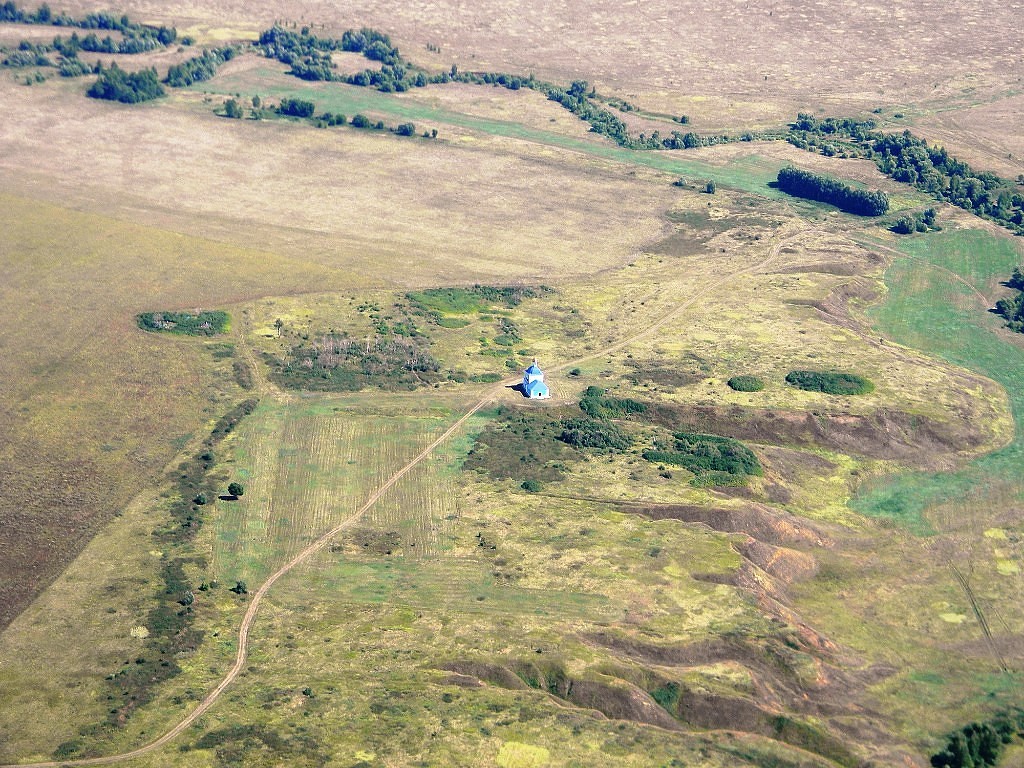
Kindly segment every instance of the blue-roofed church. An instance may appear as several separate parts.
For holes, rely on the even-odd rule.
[[[524,371],[522,389],[525,396],[532,399],[545,399],[550,397],[548,386],[544,382],[544,375],[535,358],[532,365]]]

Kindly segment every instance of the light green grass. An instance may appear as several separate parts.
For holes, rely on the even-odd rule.
[[[996,485],[1018,497],[1024,488],[1020,475],[1024,453],[1024,347],[1001,329],[1002,322],[991,314],[974,287],[987,294],[1001,281],[1007,279],[1022,258],[1013,240],[980,230],[946,231],[900,242],[907,257],[897,260],[884,276],[889,292],[886,302],[871,313],[879,330],[895,340],[991,377],[1006,388],[1017,431],[1012,443],[974,461],[959,471],[946,473],[912,473],[874,485],[853,500],[853,507],[866,515],[891,517],[919,535],[935,530],[927,510],[967,498],[984,504],[986,491]]]

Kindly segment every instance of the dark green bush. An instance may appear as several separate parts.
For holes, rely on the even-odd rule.
[[[805,370],[795,370],[788,373],[785,380],[789,384],[803,390],[838,395],[858,395],[870,393],[875,389],[873,383],[863,377],[852,373]]]
[[[765,386],[764,380],[752,375],[739,375],[731,378],[727,381],[727,385],[733,390],[743,392],[755,392],[763,390]]]
[[[229,319],[228,313],[221,311],[202,311],[197,313],[181,312],[153,312],[143,313],[137,316],[137,325],[144,330],[154,332],[163,332],[197,336],[213,336],[224,332],[228,329]]]
[[[624,418],[631,414],[644,413],[649,409],[645,403],[627,398],[604,397],[606,391],[598,387],[588,387],[579,403],[580,408],[589,416],[600,419],[617,418]]]
[[[314,102],[306,100],[289,98],[283,98],[278,108],[278,112],[283,115],[304,118],[312,117],[315,111],[315,106]]]

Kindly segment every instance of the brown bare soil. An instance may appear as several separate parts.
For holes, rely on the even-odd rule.
[[[757,504],[748,504],[741,507],[718,508],[704,505],[662,505],[618,504],[618,510],[643,515],[652,519],[674,519],[705,524],[715,530],[732,533],[746,533],[761,541],[776,545],[789,544],[801,544],[821,546],[831,546],[831,540],[804,519]]]
[[[921,467],[947,466],[956,456],[985,445],[989,437],[974,428],[967,420],[952,423],[890,409],[881,409],[869,415],[829,412],[808,413],[738,407],[704,406],[671,406],[660,404],[651,409],[650,418],[668,428],[724,435],[757,443],[830,448],[841,452],[874,458],[897,460]]]

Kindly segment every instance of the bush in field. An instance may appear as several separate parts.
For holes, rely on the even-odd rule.
[[[202,311],[197,313],[181,312],[153,312],[143,313],[137,316],[137,325],[144,330],[154,332],[164,332],[196,336],[211,336],[225,332],[228,328],[229,320],[228,313],[221,311]]]
[[[731,378],[727,381],[727,385],[733,390],[743,392],[755,392],[763,390],[765,386],[764,381],[757,377],[752,375],[739,375]]]
[[[244,495],[244,486],[237,482],[231,482],[227,488],[227,492],[230,496],[237,497]]]
[[[875,389],[873,383],[863,377],[852,373],[842,372],[832,372],[808,370],[795,370],[788,373],[785,380],[789,384],[803,390],[808,391],[839,395],[858,395],[870,393]]]
[[[623,418],[632,414],[645,413],[648,409],[647,404],[628,398],[617,398],[605,396],[605,390],[595,386],[591,386],[586,389],[582,398],[579,403],[580,408],[589,416],[600,419],[617,418]]]
[[[1020,267],[1016,267],[1006,285],[1018,291],[1017,295],[1009,298],[1001,299],[995,305],[994,312],[1006,320],[1006,327],[1016,332],[1024,332],[1024,275]]]

